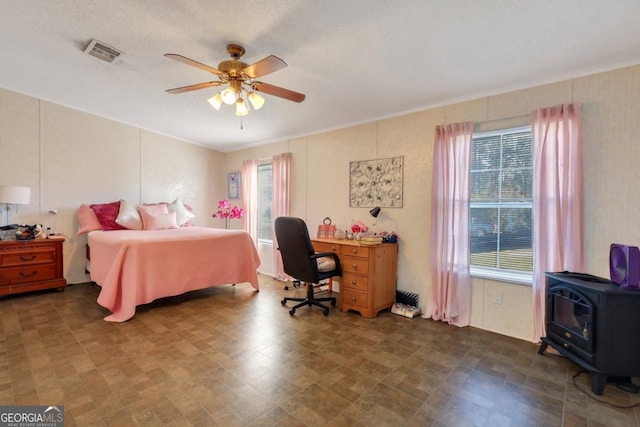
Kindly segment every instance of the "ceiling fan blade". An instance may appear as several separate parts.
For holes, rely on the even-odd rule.
[[[173,94],[177,94],[185,92],[207,88],[217,86],[224,84],[224,82],[218,81],[210,81],[212,82],[207,82],[181,87],[166,90],[166,92]]]
[[[224,72],[223,72],[214,68],[191,59],[178,54],[165,54],[164,56],[195,67],[214,74],[223,76]]]
[[[287,64],[281,59],[273,55],[271,55],[255,63],[244,68],[242,72],[251,78],[257,78],[265,75],[282,69],[287,67]]]
[[[252,88],[257,91],[265,93],[299,103],[305,100],[306,95],[283,88],[269,84],[259,82],[255,82],[252,84]]]

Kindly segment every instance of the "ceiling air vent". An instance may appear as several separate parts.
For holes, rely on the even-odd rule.
[[[105,61],[111,63],[115,61],[121,57],[124,53],[106,44],[96,40],[92,40],[87,46],[83,52],[87,54],[95,57]]]

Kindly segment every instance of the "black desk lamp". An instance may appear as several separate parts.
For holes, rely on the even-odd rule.
[[[372,208],[369,212],[372,217],[376,218],[376,220],[372,226],[373,228],[377,223],[377,219],[380,213],[381,213],[381,209],[378,205],[377,207]]]

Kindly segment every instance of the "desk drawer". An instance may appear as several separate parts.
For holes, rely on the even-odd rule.
[[[366,259],[350,257],[343,257],[341,261],[342,265],[343,273],[351,273],[368,274],[369,262],[368,258]]]
[[[343,289],[351,290],[368,291],[368,276],[357,275],[348,273],[343,273],[340,283]]]
[[[356,246],[350,246],[344,245],[342,248],[342,255],[345,256],[364,258],[369,258],[369,254],[370,248],[366,247]]]
[[[359,292],[347,289],[343,289],[340,293],[342,297],[342,308],[356,307],[367,310],[368,306],[368,293]]]
[[[312,244],[315,252],[332,252],[338,254],[336,255],[340,255],[340,245],[336,245],[331,243],[321,242],[313,242]]]
[[[52,247],[42,247],[40,248],[35,248],[27,252],[22,250],[4,251],[0,252],[0,266],[4,267],[36,264],[51,263],[55,262],[55,249]]]
[[[48,264],[32,265],[27,265],[20,267],[0,268],[0,286],[12,284],[17,284],[40,281],[52,280],[56,278],[56,265],[52,263]]]

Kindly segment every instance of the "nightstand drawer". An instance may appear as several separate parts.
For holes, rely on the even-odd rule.
[[[366,293],[354,291],[347,289],[343,289],[345,290],[341,290],[341,304],[344,311],[345,306],[349,307],[355,307],[363,309],[367,309],[368,305],[368,294]]]
[[[56,278],[56,266],[53,262],[49,264],[33,265],[27,265],[19,267],[0,268],[0,286],[14,284],[52,280]]]
[[[0,251],[0,267],[20,266],[25,265],[49,263],[55,262],[56,258],[55,249],[51,247],[38,247],[28,251],[17,250],[11,251]]]
[[[351,273],[368,274],[369,264],[369,260],[365,259],[349,257],[342,257],[342,268],[344,273]]]
[[[348,273],[344,273],[340,281],[341,286],[345,289],[358,290],[364,292],[368,291],[368,276],[357,275]]]

